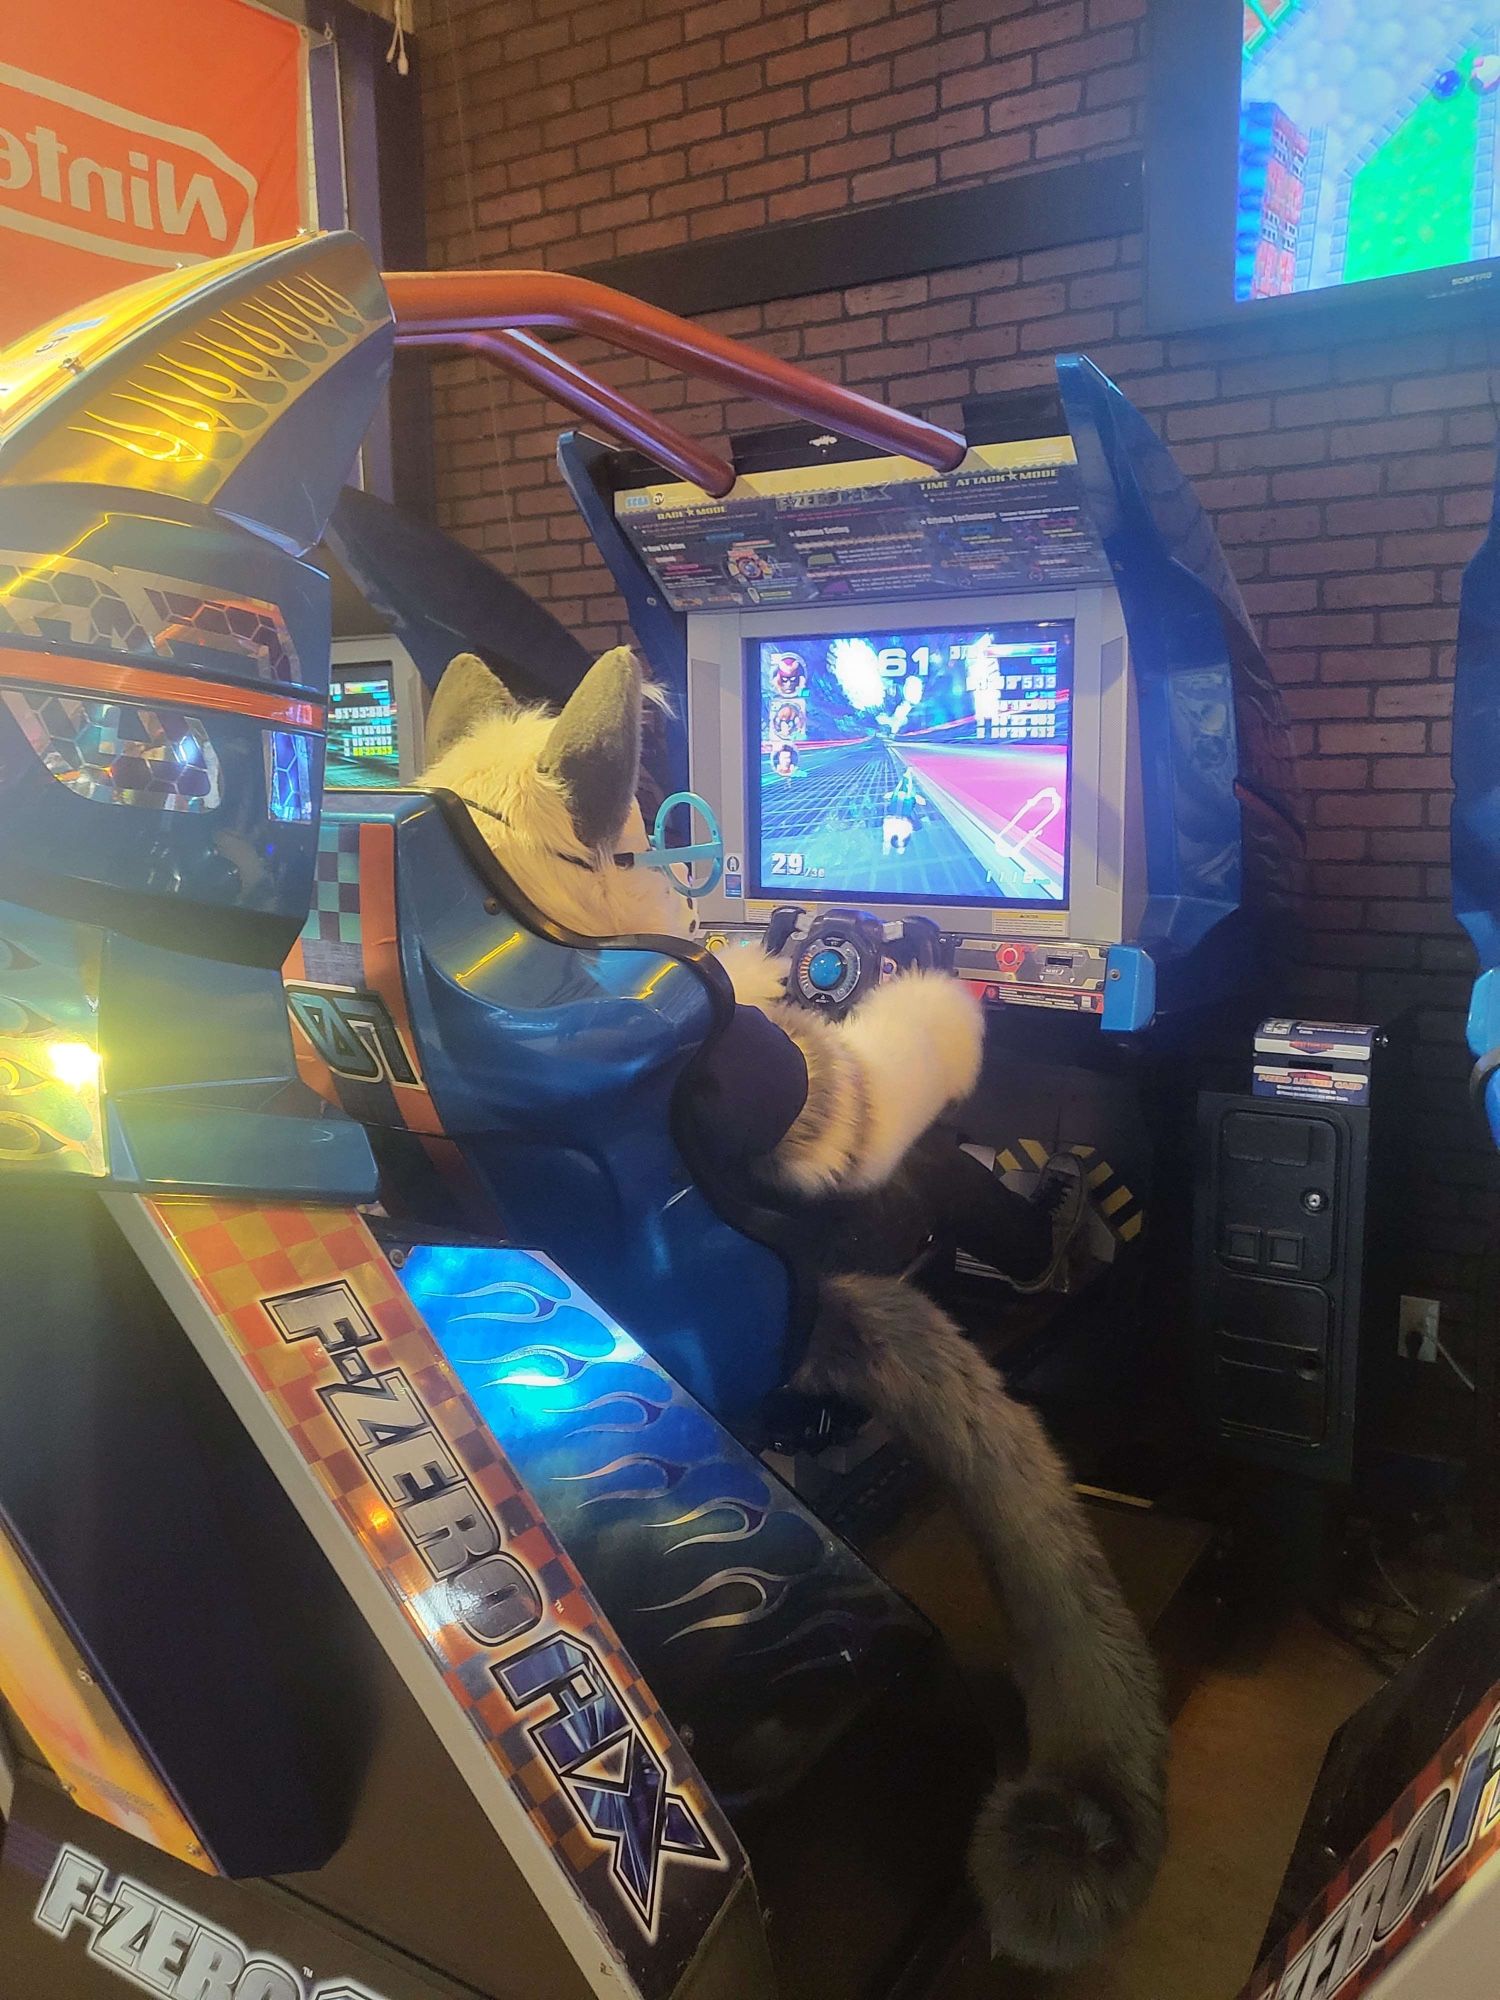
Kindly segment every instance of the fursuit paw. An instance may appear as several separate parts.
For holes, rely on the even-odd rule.
[[[978,1082],[983,1055],[984,1023],[982,1005],[961,982],[944,972],[922,971],[905,974],[880,986],[852,1016],[844,1031],[866,1048],[880,1047],[909,1056],[920,1050],[942,1093],[939,1108],[967,1097]]]
[[[737,1004],[764,1008],[786,1000],[785,984],[789,968],[787,959],[768,956],[755,941],[743,940],[735,943],[716,955],[717,961],[729,977]]]

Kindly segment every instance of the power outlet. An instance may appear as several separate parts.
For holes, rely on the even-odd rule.
[[[1400,1299],[1398,1350],[1404,1358],[1435,1364],[1439,1358],[1440,1304],[1433,1299],[1403,1295]]]

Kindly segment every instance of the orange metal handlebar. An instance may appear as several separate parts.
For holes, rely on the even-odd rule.
[[[795,417],[827,427],[844,435],[945,471],[956,469],[968,449],[962,436],[813,376],[786,362],[582,277],[543,271],[477,270],[385,274],[384,280],[402,335],[465,334],[520,327],[550,327],[593,335],[626,350],[682,368],[749,396],[773,402]],[[620,397],[634,424],[654,421]]]
[[[729,494],[737,476],[729,461],[627,399],[542,342],[522,332],[501,330],[492,332],[420,332],[400,335],[400,346],[447,354],[468,353],[522,377],[576,414],[594,420],[678,476],[719,499]]]

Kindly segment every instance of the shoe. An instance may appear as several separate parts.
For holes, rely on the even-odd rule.
[[[1050,1215],[1052,1230],[1052,1250],[1047,1264],[1039,1275],[1028,1281],[1006,1280],[1016,1292],[1029,1296],[1049,1290],[1070,1291],[1071,1255],[1088,1209],[1087,1178],[1083,1162],[1072,1152],[1062,1151],[1049,1156],[1029,1197],[1032,1205]]]

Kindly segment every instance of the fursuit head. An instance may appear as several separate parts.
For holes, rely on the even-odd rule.
[[[887,1425],[947,1489],[979,1544],[1001,1600],[1013,1669],[1027,1706],[1026,1767],[997,1781],[974,1828],[969,1867],[997,1952],[1037,1967],[1062,1968],[1088,1961],[1149,1890],[1163,1849],[1166,1729],[1157,1667],[1094,1538],[1063,1464],[1034,1413],[1008,1396],[998,1375],[941,1309],[902,1281],[852,1275],[825,1280],[815,1329],[795,1387],[849,1398]],[[648,842],[637,800],[644,703],[657,699],[627,647],[598,659],[560,713],[515,702],[481,660],[462,654],[447,668],[429,714],[427,787],[448,789],[469,805],[484,840],[523,895],[558,925],[584,938],[692,934],[691,909],[654,868],[618,866],[616,856],[645,852]],[[760,1007],[801,1049],[809,1075],[806,1106],[760,1169],[785,1197],[809,1201],[879,1188],[942,1111],[971,1092],[981,1066],[982,1014],[964,987],[943,973],[916,972],[885,983],[840,1024],[829,1023],[786,999],[784,965],[751,947],[722,957],[740,1004]]]

